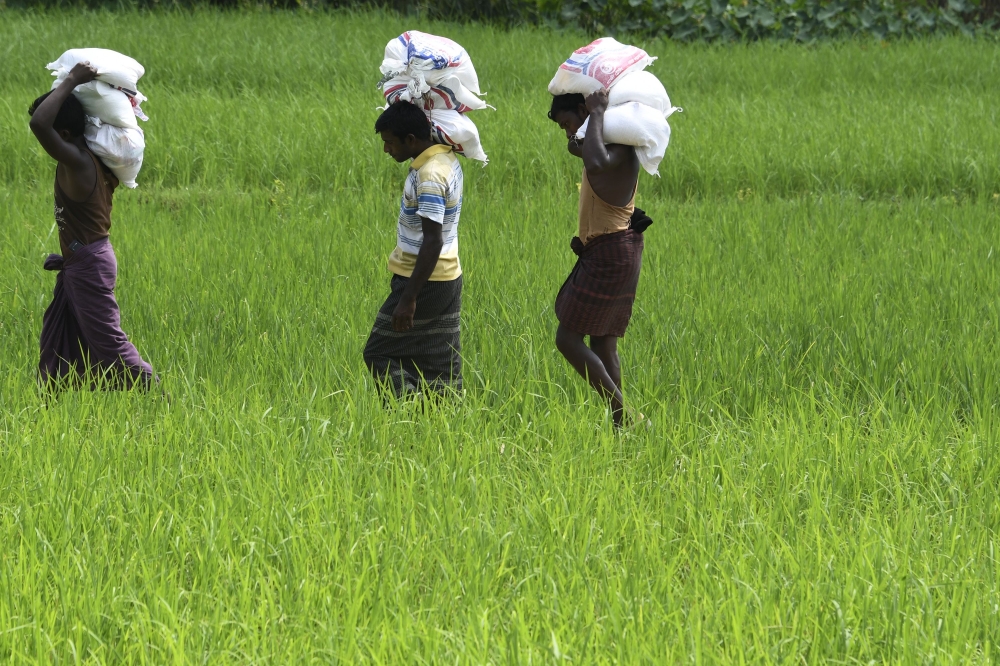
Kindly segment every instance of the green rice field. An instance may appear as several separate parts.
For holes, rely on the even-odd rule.
[[[1000,658],[1000,309],[1000,43],[974,39],[711,46],[642,41],[680,114],[671,117],[673,138],[658,179],[642,175],[637,203],[651,215],[635,313],[621,348],[626,403],[648,415],[654,428],[617,434],[605,407],[555,350],[554,296],[571,267],[581,166],[547,112],[546,84],[560,62],[589,35],[430,22],[383,13],[91,13],[69,9],[49,12],[0,11],[0,657],[10,664],[299,664],[303,663],[454,664],[992,664]],[[373,127],[381,97],[375,87],[384,43],[408,28],[448,35],[468,48],[494,110],[474,112],[491,164],[467,163],[461,235],[465,396],[440,405],[382,404],[360,354],[390,280],[386,268],[405,169],[385,155]],[[58,245],[52,212],[53,165],[29,132],[26,109],[51,83],[44,66],[70,47],[119,49],[143,62],[147,150],[139,188],[117,192],[113,230],[124,328],[161,377],[166,394],[69,392],[47,403],[35,387],[38,335],[55,279],[40,264]]]

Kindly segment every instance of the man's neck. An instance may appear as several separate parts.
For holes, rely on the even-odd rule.
[[[428,149],[432,147],[437,144],[431,141],[422,141],[415,146],[416,152],[411,159],[415,159]]]

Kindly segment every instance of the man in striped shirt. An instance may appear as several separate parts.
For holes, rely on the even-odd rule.
[[[397,225],[397,245],[389,256],[388,267],[391,273],[390,294],[378,313],[364,351],[365,362],[374,377],[398,396],[426,387],[436,392],[461,391],[460,321],[462,274],[458,253],[457,231],[462,205],[463,171],[451,147],[433,143],[429,121],[423,111],[409,102],[396,102],[388,107],[376,121],[375,130],[384,142],[384,151],[398,162],[413,160],[405,183]]]

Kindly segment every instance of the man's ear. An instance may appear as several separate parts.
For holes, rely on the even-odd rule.
[[[578,113],[581,118],[585,119],[590,116],[588,111],[585,103],[578,105]]]
[[[69,131],[70,130],[63,129],[62,130],[58,130],[58,134],[62,139],[68,143],[73,143],[73,137]]]

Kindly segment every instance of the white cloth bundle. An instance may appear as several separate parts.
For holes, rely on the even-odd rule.
[[[111,125],[89,117],[85,130],[85,137],[89,148],[116,176],[124,186],[131,188],[137,187],[136,178],[142,166],[145,144],[143,131],[140,127],[124,128]]]
[[[88,146],[117,177],[121,183],[131,188],[137,187],[135,179],[141,167],[145,145],[143,133],[135,119],[148,120],[140,106],[146,99],[137,89],[138,80],[144,75],[144,68],[132,58],[108,49],[85,48],[68,50],[58,59],[47,66],[55,78],[52,88],[58,87],[77,63],[87,62],[98,71],[97,80],[76,87],[73,93],[80,101],[88,117],[85,135]]]
[[[452,146],[459,155],[485,163],[489,161],[482,147],[478,130],[474,122],[465,115],[470,111],[487,108],[487,104],[482,100],[478,77],[470,57],[463,47],[450,39],[416,31],[408,31],[387,43],[380,69],[383,76],[378,85],[388,104],[403,101],[413,103],[424,111],[431,123],[433,140],[438,143]]]
[[[378,85],[389,104],[399,100],[412,102],[425,110],[450,109],[462,112],[486,108],[487,104],[479,98],[481,94],[477,73],[468,54],[462,46],[449,39],[416,31],[408,31],[387,43],[380,68],[383,78]]]
[[[436,110],[426,112],[432,127],[432,140],[438,143],[452,146],[456,153],[470,159],[488,163],[488,158],[482,147],[478,130],[475,124],[465,115],[453,110]]]

